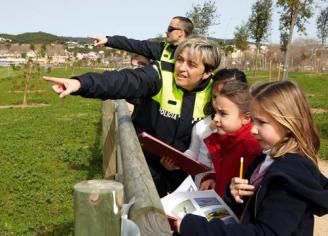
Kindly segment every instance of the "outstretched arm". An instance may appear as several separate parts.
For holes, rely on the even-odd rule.
[[[153,96],[160,90],[162,82],[157,71],[154,66],[150,65],[143,68],[132,70],[133,69],[128,69],[117,71],[107,71],[103,73],[87,73],[80,76],[73,77],[73,79],[69,79],[50,77],[44,77],[44,80],[54,83],[53,90],[62,98],[70,94],[91,98],[99,98],[104,100],[109,99],[143,98]]]
[[[107,41],[105,45],[106,46],[131,52],[141,55],[153,60],[160,60],[164,45],[163,43],[151,41],[149,40],[138,40],[132,39],[122,36],[110,36],[112,37],[107,37]],[[104,40],[102,37],[100,42],[104,42]]]

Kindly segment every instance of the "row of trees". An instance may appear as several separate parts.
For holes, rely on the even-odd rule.
[[[284,55],[283,79],[288,79],[288,66],[294,29],[295,28],[300,32],[305,33],[305,23],[313,14],[314,0],[277,0],[275,5],[279,8],[280,18],[280,23],[281,41],[280,48]],[[242,24],[235,29],[235,44],[236,48],[244,52],[248,49],[248,39],[254,40],[256,47],[255,59],[253,65],[255,75],[258,64],[258,57],[263,43],[269,36],[271,27],[273,4],[272,0],[258,0],[253,4],[251,14],[247,22]],[[190,11],[185,14],[193,21],[195,34],[208,36],[209,32],[209,27],[215,25],[219,24],[219,17],[216,13],[217,9],[215,1],[207,0],[203,4],[193,5]],[[328,34],[328,7],[321,10],[317,20],[318,37],[321,41],[323,46],[326,42]],[[28,102],[27,98],[29,89],[30,79],[34,68],[38,68],[32,60],[28,60],[24,69],[24,82],[25,86],[24,91],[23,106],[27,106]],[[46,53],[46,46],[44,43],[39,50],[36,50],[34,44],[31,44],[30,49],[36,53],[37,57],[43,57]],[[225,42],[220,42],[219,45],[226,55],[233,52],[234,48],[230,45],[226,45]],[[302,53],[301,60],[307,60],[309,55]],[[100,61],[95,61],[95,63],[100,63]]]
[[[280,16],[279,22],[280,35],[281,40],[280,44],[280,48],[284,55],[283,79],[288,79],[288,69],[290,58],[291,43],[295,29],[299,32],[306,34],[305,24],[309,18],[313,16],[313,12],[315,5],[314,0],[278,0],[274,3],[278,9]],[[272,14],[274,5],[272,0],[257,0],[252,7],[252,12],[247,22],[242,24],[235,29],[235,44],[236,48],[242,51],[246,51],[248,47],[248,41],[249,39],[253,40],[256,46],[256,52],[254,66],[254,75],[258,66],[257,59],[262,45],[270,34],[272,18]],[[218,17],[216,14],[217,7],[215,1],[209,0],[202,4],[194,5],[190,11],[186,15],[194,22],[196,34],[204,35],[208,36],[208,31],[209,27],[218,24]],[[328,34],[328,7],[321,9],[321,10],[317,19],[317,25],[318,37],[323,45],[325,44]],[[221,45],[225,52],[232,49],[224,45]]]

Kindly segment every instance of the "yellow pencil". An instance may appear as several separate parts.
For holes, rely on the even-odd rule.
[[[243,165],[244,159],[242,156],[240,159],[240,165],[239,178],[241,178],[242,180],[243,176]]]

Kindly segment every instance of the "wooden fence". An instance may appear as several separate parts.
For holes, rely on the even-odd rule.
[[[136,200],[129,213],[129,218],[137,224],[141,232],[141,235],[171,235],[171,231],[154,184],[134,128],[131,120],[129,111],[125,100],[118,100],[116,101],[104,101],[102,105],[103,139],[104,146],[103,151],[103,169],[105,179],[110,179],[123,183],[125,202],[128,202],[134,196]]]

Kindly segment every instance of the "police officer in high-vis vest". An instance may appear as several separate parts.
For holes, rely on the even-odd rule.
[[[174,66],[174,53],[178,45],[185,40],[188,36],[192,34],[193,24],[190,19],[181,16],[177,16],[172,18],[166,32],[166,42],[158,42],[147,40],[139,40],[129,39],[123,36],[91,37],[94,41],[94,46],[99,46],[104,45],[112,48],[119,49],[135,53],[156,61],[160,61],[161,65],[161,70],[169,71],[173,72]]]
[[[220,60],[219,50],[216,43],[204,38],[192,38],[185,41],[177,48],[175,56],[174,73],[160,70],[161,66],[160,64],[151,65],[136,69],[125,69],[118,71],[107,71],[103,73],[88,73],[68,79],[49,77],[43,77],[54,84],[52,89],[62,97],[72,94],[91,98],[112,99],[143,98],[140,107],[145,111],[132,119],[137,132],[138,133],[145,131],[159,139],[181,151],[185,151],[189,147],[192,128],[195,123],[205,117],[203,110],[204,106],[211,100],[211,96],[212,72],[219,66]],[[161,157],[155,157],[145,153],[149,168],[160,196],[164,196],[169,192],[174,191],[179,184],[183,181],[187,174],[180,170],[169,170],[160,163]]]

